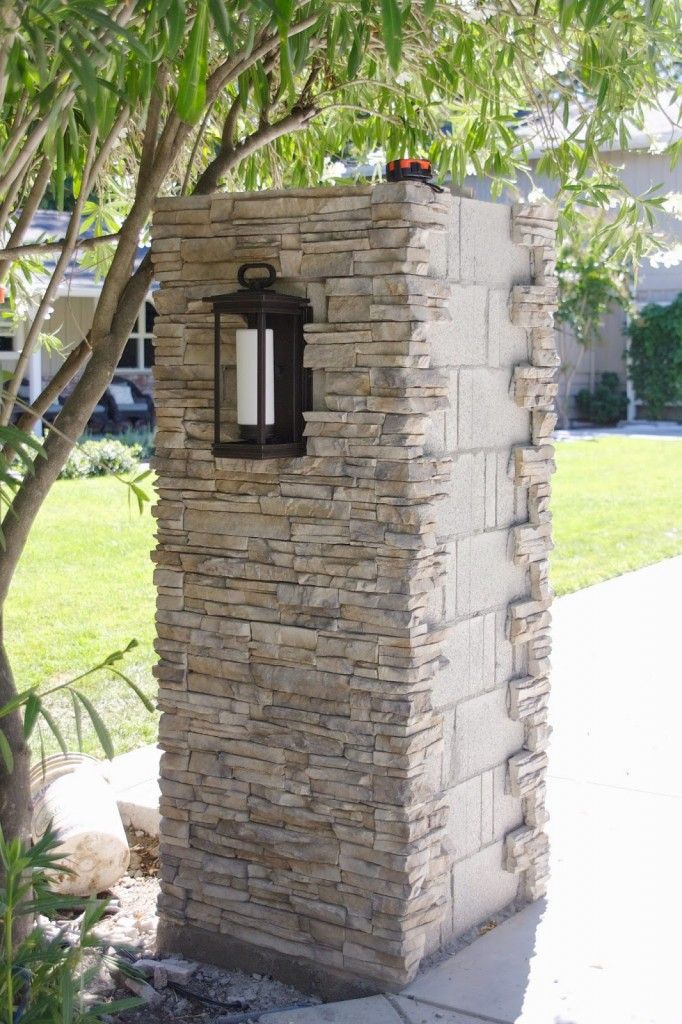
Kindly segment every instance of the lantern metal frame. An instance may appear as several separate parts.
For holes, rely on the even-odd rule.
[[[238,282],[244,286],[241,290],[209,297],[214,315],[214,433],[213,454],[218,457],[257,459],[296,457],[306,453],[303,412],[309,408],[312,386],[311,371],[303,367],[304,325],[312,320],[312,309],[307,298],[267,290],[276,277],[274,268],[268,263],[243,264],[238,270]],[[223,314],[240,315],[250,329],[257,329],[257,419],[253,440],[223,441],[221,429],[221,356],[222,352],[221,319]],[[266,331],[269,327],[273,331],[274,393],[275,417],[274,428],[266,424]],[[268,271],[268,277],[247,278],[246,271],[262,267]]]

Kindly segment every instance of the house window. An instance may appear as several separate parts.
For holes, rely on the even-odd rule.
[[[154,365],[153,328],[156,315],[156,311],[152,303],[148,299],[142,306],[137,317],[134,328],[127,341],[118,365],[119,369],[138,370],[148,369]]]
[[[9,304],[0,304],[0,353],[10,353],[14,351],[15,332],[13,326],[13,321],[9,313]]]

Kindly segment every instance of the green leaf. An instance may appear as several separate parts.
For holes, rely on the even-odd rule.
[[[9,743],[3,730],[0,730],[0,756],[4,764],[7,773],[12,774],[14,767],[14,757]]]
[[[75,693],[71,690],[69,690],[71,699],[77,740],[78,750],[83,751],[82,722],[82,713],[80,703]]]
[[[152,712],[155,710],[153,703],[133,680],[119,670],[110,667],[110,671],[124,682],[136,695],[147,711]]]
[[[62,133],[58,130],[56,141],[56,160],[54,174],[54,179],[55,201],[58,210],[62,211],[64,209],[65,187],[64,137]]]
[[[347,76],[350,80],[354,79],[360,66],[364,53],[366,42],[365,30],[363,25],[357,25],[353,42],[349,55],[347,66]]]
[[[233,46],[233,42],[231,28],[226,8],[225,0],[209,0],[210,11],[215,28],[221,40],[229,52]]]
[[[26,703],[24,715],[24,724],[23,726],[25,739],[29,739],[33,731],[41,709],[41,702],[36,693],[31,693],[28,698]]]
[[[41,716],[46,722],[54,736],[61,750],[65,755],[68,751],[68,747],[60,728],[53,716],[43,704],[41,704],[40,712]]]
[[[114,756],[114,747],[110,735],[106,726],[90,700],[80,691],[74,691],[84,707],[89,716],[101,746],[106,757],[111,760]]]
[[[382,0],[381,4],[382,14],[382,34],[390,66],[396,72],[400,64],[402,49],[402,22],[400,9],[396,0]]]
[[[184,0],[172,0],[166,18],[168,30],[168,35],[167,50],[169,58],[174,57],[180,46],[184,35],[186,20],[186,12]]]
[[[60,996],[61,1006],[61,1016],[62,1024],[72,1024],[73,1020],[74,1006],[74,987],[71,975],[68,970],[61,970]]]
[[[177,113],[182,120],[190,124],[196,123],[201,115],[206,103],[206,79],[208,64],[208,29],[209,25],[207,0],[200,0],[188,42],[180,72],[176,105]]]

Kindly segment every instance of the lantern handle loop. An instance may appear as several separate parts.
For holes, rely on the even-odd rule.
[[[240,285],[249,290],[262,290],[272,285],[276,278],[276,273],[275,269],[271,264],[263,262],[255,262],[251,263],[246,263],[240,266],[237,272],[237,278]],[[267,276],[261,276],[254,278],[247,278],[246,272],[254,269],[263,269],[267,271]]]

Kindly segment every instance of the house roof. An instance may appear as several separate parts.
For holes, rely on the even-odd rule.
[[[643,150],[657,152],[661,152],[668,146],[682,137],[682,109],[679,99],[674,100],[672,92],[659,94],[657,105],[645,107],[637,124],[633,118],[628,119],[628,140],[625,148],[617,141],[601,146],[602,152],[629,152]],[[578,108],[574,107],[568,122],[568,126],[564,126],[558,113],[545,117],[541,126],[539,119],[528,123],[522,131],[526,141],[532,148],[531,158],[538,158],[544,150],[551,148],[550,139],[556,144],[568,138],[578,128],[579,118]]]

